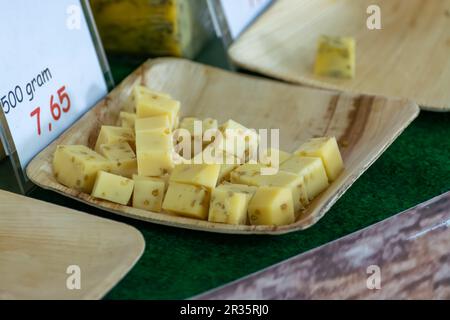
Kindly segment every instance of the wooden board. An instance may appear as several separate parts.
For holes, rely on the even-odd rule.
[[[417,105],[408,101],[381,97],[350,95],[316,90],[232,73],[180,59],[160,59],[148,62],[131,75],[104,100],[89,112],[36,157],[27,168],[27,174],[32,181],[41,187],[50,189],[111,212],[151,222],[192,229],[216,232],[250,234],[279,234],[307,228],[318,221],[350,186],[382,153],[417,115],[419,111]],[[115,124],[122,103],[136,83],[142,83],[154,89],[167,92],[182,103],[182,116],[213,117],[223,122],[231,118],[251,128],[280,128],[280,145],[283,150],[292,151],[309,138],[314,136],[335,135],[342,146],[343,157],[347,168],[340,176],[326,191],[313,201],[309,207],[294,224],[280,227],[270,226],[236,226],[207,222],[160,213],[154,213],[95,199],[88,195],[63,186],[55,180],[52,170],[52,156],[57,144],[82,144],[94,146],[101,124]]]
[[[450,29],[450,0],[429,1],[417,0],[380,0],[376,1],[366,0],[279,0],[246,31],[229,50],[230,58],[239,66],[277,78],[292,82],[318,87],[358,93],[382,95],[392,97],[404,97],[416,102],[425,109],[437,111],[450,111]],[[343,80],[314,76],[313,69],[318,37],[323,34],[353,36],[356,40],[356,77],[352,80]],[[370,4],[377,4],[381,9],[382,30],[369,30],[365,24],[369,15],[365,12]]]
[[[144,238],[137,230],[127,225],[92,216],[87,214],[6,192],[0,190],[0,299],[98,299],[104,296],[133,266],[142,254],[145,246]],[[76,265],[80,267],[81,290],[68,290],[66,282],[70,274],[65,273],[70,265]]]
[[[372,226],[271,267],[230,284],[197,297],[194,299],[231,299],[235,300],[250,299],[419,299],[450,299],[450,257],[449,253],[450,241],[450,191],[418,206]],[[374,275],[373,271],[367,272],[368,266],[378,266],[380,273],[380,289],[368,289],[367,282],[369,277]],[[369,279],[370,288],[374,288],[374,283]]]

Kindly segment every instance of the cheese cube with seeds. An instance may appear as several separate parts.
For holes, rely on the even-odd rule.
[[[138,86],[135,86],[126,100],[122,109],[127,112],[132,113],[136,113],[136,97],[145,94],[147,94],[159,96],[166,98],[171,98],[171,96],[165,93],[153,90],[141,85],[136,85]]]
[[[202,153],[200,153],[194,157],[191,161],[194,164],[220,164],[220,170],[218,180],[219,183],[225,180],[229,181],[230,177],[230,173],[239,166],[240,160],[233,155],[229,154],[222,150],[213,148],[212,146],[207,146]]]
[[[133,203],[133,207],[149,211],[157,212],[161,211],[164,195],[166,188],[166,182],[164,179],[160,178],[140,177],[142,176],[133,175],[134,184]]]
[[[138,174],[141,176],[160,176],[171,172],[174,167],[172,135],[166,132],[156,131],[144,131],[136,131],[136,146],[137,154]]]
[[[270,148],[269,149],[261,150],[261,153],[260,158],[258,162],[270,166],[280,167],[278,166],[291,157],[291,154],[278,149]],[[273,163],[275,161],[278,163]]]
[[[69,145],[65,146],[61,145],[56,148],[53,159],[53,171],[57,181],[66,186],[89,194],[92,190],[98,171],[105,170],[111,170],[111,165],[110,161],[94,151],[83,145]]]
[[[314,138],[310,140],[301,146],[295,153],[296,154],[302,156],[315,157],[319,157],[322,159],[329,181],[331,182],[337,179],[337,178],[344,168],[344,164],[340,153],[338,145],[335,137],[323,137],[321,138]]]
[[[100,146],[103,144],[109,144],[121,142],[125,142],[129,143],[132,148],[135,146],[135,139],[134,132],[131,128],[127,128],[111,126],[105,126],[104,124],[101,128],[95,147],[96,152],[100,153]]]
[[[163,115],[161,116],[157,116],[153,117],[143,118],[136,119],[135,124],[135,130],[136,132],[141,131],[162,131],[166,133],[166,134],[170,134],[171,130],[170,129],[170,124],[169,119],[167,115]]]
[[[134,129],[135,125],[136,115],[135,113],[130,113],[122,111],[119,115],[118,126],[122,126],[121,127]]]
[[[208,220],[211,222],[224,223],[236,225],[243,225],[247,223],[247,214],[248,204],[257,188],[247,186],[226,184],[228,185],[221,185],[212,191]]]
[[[309,200],[312,200],[329,186],[328,178],[324,167],[321,158],[315,157],[305,157],[297,155],[293,155],[292,157],[287,160],[280,166],[280,170],[297,174],[304,177],[306,191],[308,195]]]
[[[249,129],[242,125],[230,119],[219,127],[221,134],[211,145],[228,153],[233,155],[242,160],[247,160],[250,152],[252,153],[252,156],[257,157],[257,152],[259,137],[255,130]]]
[[[209,191],[203,187],[193,185],[174,182],[171,181],[164,199],[162,207],[165,211],[192,218],[204,220],[208,218],[210,195]]]
[[[250,201],[248,208],[248,212],[249,220],[252,225],[274,225],[279,226],[291,224],[295,221],[294,209],[291,192],[288,188],[269,186],[263,186],[258,189]]]
[[[261,168],[265,167],[260,164],[246,164],[231,172],[231,182],[233,183],[244,184],[254,186],[275,186],[288,188],[292,193],[294,208],[296,213],[300,210],[305,208],[309,201],[303,177],[292,173],[281,171],[273,175],[262,175]]]
[[[136,106],[136,110],[137,118],[144,118],[164,115],[168,116],[171,129],[173,129],[177,127],[179,123],[180,102],[163,96],[154,94],[150,92],[143,90],[135,90],[134,93]]]
[[[175,182],[195,185],[202,186],[206,188],[210,191],[217,185],[221,164],[180,164],[175,167],[170,177],[170,182]]]
[[[354,78],[355,74],[355,39],[348,37],[337,37],[321,36],[319,39],[318,47],[314,69],[314,73],[319,76],[327,76],[337,78]]]
[[[133,192],[134,184],[133,180],[109,173],[104,171],[98,172],[96,180],[91,194],[93,197],[105,200],[124,205],[128,204],[131,198]]]
[[[111,173],[117,174],[125,177],[130,178],[137,173],[137,161],[136,156],[134,152],[131,148],[128,143],[124,142],[118,142],[120,143],[104,144],[100,145],[100,153],[106,158],[111,161]]]

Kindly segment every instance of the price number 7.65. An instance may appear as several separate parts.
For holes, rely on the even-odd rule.
[[[58,121],[61,117],[62,113],[66,113],[69,112],[71,105],[71,101],[69,96],[66,91],[66,87],[64,86],[57,91],[57,95],[56,100],[54,95],[51,95],[50,100],[50,112],[53,120]],[[30,113],[30,117],[36,116],[37,126],[37,132],[40,136],[42,132],[41,129],[41,108],[37,107]],[[52,129],[52,124],[53,123],[49,122],[48,127],[50,133]]]

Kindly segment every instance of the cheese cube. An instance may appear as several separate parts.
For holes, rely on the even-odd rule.
[[[127,205],[130,200],[131,196],[133,192],[134,184],[133,180],[116,175],[103,171],[99,171],[91,194],[93,197],[113,202],[124,205]]]
[[[147,94],[159,96],[166,98],[171,98],[171,96],[165,93],[153,90],[150,89],[144,86],[138,85],[133,88],[133,89],[128,97],[124,103],[123,110],[124,111],[131,113],[136,113],[136,97],[140,95]]]
[[[63,146],[61,145],[56,148],[53,159],[53,170],[56,180],[67,187],[76,189],[89,194],[92,190],[98,171],[104,170],[106,171],[111,169],[110,161],[94,151],[83,145],[71,145]]]
[[[179,118],[180,102],[163,96],[154,94],[145,90],[135,90],[134,93],[136,106],[136,110],[137,118],[144,118],[165,115],[169,116],[169,122],[172,129],[177,127],[179,122]]]
[[[221,185],[212,191],[208,220],[211,222],[225,223],[229,224],[240,225],[247,223],[247,212],[248,204],[257,188],[238,185]]]
[[[163,115],[161,116],[157,116],[153,117],[143,118],[136,119],[135,124],[135,130],[136,132],[141,131],[163,131],[167,134],[171,133],[170,132],[170,124],[169,119],[167,115]]]
[[[125,142],[129,143],[132,148],[135,146],[135,139],[133,130],[131,128],[127,128],[111,126],[105,126],[104,124],[101,128],[95,147],[96,152],[100,153],[100,146],[103,144],[109,144],[121,142]]]
[[[136,131],[136,148],[137,152],[138,174],[141,176],[160,176],[170,172],[174,169],[172,136],[166,132],[150,131]]]
[[[304,144],[294,153],[301,156],[318,157],[322,159],[329,181],[331,182],[337,179],[337,178],[344,168],[344,164],[335,137],[324,137],[322,138],[314,138],[310,140]]]
[[[204,220],[208,218],[209,203],[210,199],[210,194],[206,188],[193,185],[174,182],[170,182],[162,207],[165,211],[178,214],[184,216]]]
[[[267,166],[259,163],[255,164],[247,163],[241,166],[240,166],[234,170],[230,173],[230,179],[231,183],[237,184],[256,185],[258,183],[255,177],[261,175],[261,169]]]
[[[133,207],[150,211],[157,212],[161,212],[162,204],[166,188],[166,183],[164,179],[160,178],[155,178],[143,177],[135,175],[133,176],[134,184],[133,203]]]
[[[278,149],[270,148],[269,149],[261,150],[260,153],[261,151],[259,162],[266,165],[271,166],[277,167],[285,161],[291,157],[291,154]],[[274,161],[278,163],[273,163]]]
[[[248,212],[249,220],[252,225],[274,225],[278,226],[291,224],[295,221],[294,208],[291,193],[289,189],[280,187],[263,186],[258,189],[250,201],[248,208]]]
[[[166,151],[162,150],[150,150],[146,151],[137,151],[138,174],[141,176],[156,177],[164,175],[173,171],[174,166],[173,161],[171,154]]]
[[[309,199],[310,201],[327,188],[329,184],[327,175],[324,167],[321,158],[315,157],[306,157],[294,155],[283,163],[280,167],[280,170],[297,174],[304,177],[306,191]]]
[[[250,153],[255,157],[257,156],[257,151],[259,139],[258,135],[255,130],[249,129],[242,125],[230,119],[219,127],[221,134],[212,144],[215,148],[223,150],[228,153],[233,155],[238,158],[245,161],[248,157]]]
[[[122,176],[130,178],[137,173],[137,161],[136,156],[134,152],[131,148],[128,143],[124,142],[120,142],[118,143],[108,144],[104,144],[100,145],[100,152],[106,159],[111,160],[111,172]]]
[[[125,112],[121,111],[119,115],[118,126],[122,126],[121,127],[134,129],[135,125],[136,115],[137,114]]]
[[[292,195],[295,212],[305,208],[309,201],[303,177],[289,172],[280,171],[276,174],[272,175],[263,175],[260,170],[263,166],[260,164],[247,164],[235,170],[231,174],[231,182],[233,183],[244,184],[254,186],[275,186],[288,188],[292,193]]]
[[[220,170],[219,175],[218,182],[221,182],[225,180],[229,180],[231,172],[239,166],[240,160],[234,156],[226,153],[225,151],[213,148],[212,146],[207,146],[202,153],[200,153],[193,158],[191,162],[194,164],[220,164]]]
[[[170,182],[175,182],[195,185],[202,186],[206,188],[210,191],[217,185],[221,164],[180,164],[175,167],[170,177]]]
[[[318,49],[314,69],[314,73],[319,76],[326,76],[338,78],[354,78],[355,74],[355,39],[348,37],[338,37],[320,36],[318,44]]]

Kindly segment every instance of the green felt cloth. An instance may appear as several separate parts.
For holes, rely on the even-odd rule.
[[[240,236],[216,234],[179,229],[151,224],[115,216],[51,192],[38,189],[31,194],[35,197],[131,224],[142,232],[146,241],[146,250],[139,262],[131,271],[105,298],[110,299],[168,299],[187,298],[213,288],[330,241],[382,220],[450,189],[450,113],[438,113],[422,112],[419,116],[380,158],[362,176],[333,207],[322,220],[310,229],[282,236]],[[141,61],[132,61],[115,57],[110,60],[115,79],[119,81],[134,69]],[[218,49],[216,44],[210,52],[201,56],[200,60],[222,66],[226,65],[222,58],[213,60]]]

